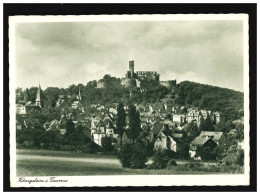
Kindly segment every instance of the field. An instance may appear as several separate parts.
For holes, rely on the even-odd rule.
[[[112,155],[94,154],[81,154],[70,152],[59,151],[37,150],[33,150],[17,149],[17,176],[73,176],[96,175],[161,175],[188,174],[215,174],[217,173],[203,172],[180,171],[176,171],[166,169],[160,170],[136,169],[130,169],[122,168],[120,163],[116,157]]]

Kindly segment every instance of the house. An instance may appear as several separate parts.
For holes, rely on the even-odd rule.
[[[52,122],[46,122],[44,125],[44,129],[45,127],[46,131],[59,129],[59,125],[60,125],[59,121],[55,119],[55,120],[50,121]]]
[[[114,133],[114,128],[111,122],[108,122],[107,126],[106,124],[106,135],[110,137],[113,137]]]
[[[200,117],[199,119],[200,115],[199,112],[194,110],[190,111],[187,115],[187,122],[190,123],[195,120],[198,122],[200,121]]]
[[[183,138],[183,134],[181,133],[172,133],[171,135],[175,140],[179,140]]]
[[[141,118],[141,126],[142,128],[146,126],[147,124],[147,119],[143,118]]]
[[[222,113],[218,112],[214,112],[212,117],[214,122],[217,124],[221,122],[225,122],[225,118]]]
[[[78,100],[76,101],[74,101],[71,106],[73,110],[74,109],[77,109],[82,107],[82,105],[80,101]]]
[[[133,139],[131,138],[133,138],[130,130],[128,129],[126,129],[122,136],[122,143],[123,145],[129,143],[133,143]],[[117,144],[118,143],[119,146],[120,144],[120,139],[121,139],[119,135],[117,138],[118,140]]]
[[[164,125],[160,123],[155,122],[151,128],[153,138],[156,138],[158,135],[159,137],[159,135],[164,129]]]
[[[154,149],[157,150],[160,148],[161,149],[167,149],[171,150],[175,152],[177,151],[177,146],[176,142],[172,137],[168,135],[167,137],[164,132],[160,132],[160,133],[156,140],[154,144]]]
[[[59,101],[56,103],[56,107],[58,107],[64,110],[69,108],[70,106],[68,102],[66,101]]]
[[[222,144],[226,141],[225,134],[224,136],[223,132],[207,131],[202,131],[199,136],[199,137],[203,137],[204,139],[204,137],[209,139],[210,138],[216,143],[218,144],[216,145]]]
[[[94,140],[93,141],[97,144],[101,146],[102,144],[102,138],[106,136],[106,133],[105,132],[101,132],[97,131],[99,132],[94,132],[92,135]]]
[[[39,106],[24,106],[18,105],[20,106],[16,106],[16,113],[22,115],[32,114],[30,113],[34,111],[39,111],[40,113],[41,109]]]
[[[184,115],[177,114],[173,114],[172,118],[173,120],[173,122],[184,123],[186,122],[186,116]]]
[[[66,129],[62,128],[64,129],[59,129],[61,133],[61,135],[62,135],[66,134]]]
[[[195,138],[190,144],[190,149],[189,151],[190,157],[195,159],[195,158],[196,152],[199,146],[200,147],[210,147],[208,148],[214,149],[217,145],[211,138],[203,137],[198,136],[198,137]],[[199,157],[197,158],[196,159],[198,160],[202,159]]]

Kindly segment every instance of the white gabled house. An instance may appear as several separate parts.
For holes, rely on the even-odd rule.
[[[177,151],[177,146],[176,142],[171,136],[167,136],[162,132],[160,132],[160,133],[156,140],[154,144],[154,149],[156,150],[160,148],[163,149],[167,149],[171,150],[175,152]]]

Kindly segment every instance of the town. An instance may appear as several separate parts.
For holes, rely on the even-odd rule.
[[[77,146],[81,139],[86,136],[86,143],[82,140],[81,148],[73,149],[83,152],[88,152],[99,151],[99,147],[104,149],[101,151],[120,151],[125,145],[135,143],[141,143],[147,150],[150,155],[159,150],[167,150],[173,152],[176,158],[182,159],[205,160],[216,160],[220,159],[227,164],[241,163],[241,159],[237,160],[236,157],[231,157],[227,151],[232,146],[234,151],[240,155],[243,148],[243,113],[232,121],[227,119],[226,114],[216,110],[205,109],[202,105],[194,106],[180,105],[174,97],[179,89],[176,80],[164,81],[160,81],[160,74],[154,71],[134,71],[135,68],[134,61],[129,61],[129,69],[126,73],[124,78],[119,79],[106,75],[101,79],[93,84],[91,90],[102,90],[108,88],[127,90],[128,100],[122,103],[119,96],[119,102],[104,103],[92,101],[92,103],[86,103],[82,94],[82,90],[78,86],[78,91],[74,90],[71,94],[56,94],[56,99],[48,98],[41,89],[40,83],[35,94],[31,94],[27,88],[25,91],[19,90],[16,91],[16,122],[17,142],[20,147],[35,147],[48,149],[52,149],[51,145],[57,150],[54,146],[56,141],[55,136],[60,138],[65,137],[67,141],[63,141],[61,145]],[[168,93],[155,102],[141,102],[135,101],[137,94],[141,94],[152,90],[156,87],[160,87]],[[42,132],[49,133],[51,139],[35,137],[29,140],[24,136],[22,132],[27,129],[36,130],[37,128],[42,129]],[[82,149],[88,142],[97,145],[89,150]],[[74,131],[81,132],[75,135]],[[67,150],[63,146],[61,150]],[[86,89],[84,93],[89,93]]]

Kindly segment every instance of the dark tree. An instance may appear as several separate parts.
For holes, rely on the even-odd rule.
[[[199,131],[197,125],[197,124],[192,121],[191,123],[187,124],[186,129],[185,127],[185,131],[187,134],[187,138],[186,138],[188,142],[191,142],[194,138],[198,136],[200,132]]]
[[[214,131],[214,127],[210,118],[209,113],[207,113],[207,117],[205,121],[205,130],[203,131]]]
[[[103,150],[104,152],[108,152],[113,150],[112,141],[113,140],[109,137],[105,136],[106,137],[102,137],[101,141]]]
[[[118,154],[118,158],[124,168],[128,168],[137,169],[144,168],[147,161],[147,154],[145,148],[140,143],[136,143],[134,144],[125,144],[122,148]]]
[[[208,104],[208,101],[206,97],[204,96],[203,96],[200,102],[200,105],[199,105],[201,109],[203,109],[207,108]]]
[[[141,129],[140,122],[141,124],[140,115],[138,111],[137,111],[135,106],[131,105],[129,107],[129,127],[133,137],[132,140],[133,138],[133,144],[138,137],[139,137]]]
[[[42,113],[45,117],[47,120],[47,121],[51,121],[55,119],[58,120],[60,120],[61,114],[61,110],[59,108],[53,107],[55,108],[48,106],[50,107],[44,108],[42,109]]]
[[[117,108],[117,117],[116,121],[117,133],[119,134],[120,138],[120,147],[122,147],[122,138],[126,124],[126,114],[124,109],[124,105],[123,103],[119,103],[118,107]]]
[[[205,120],[203,117],[204,116],[201,116],[199,128],[199,131],[206,131],[206,127]]]
[[[29,101],[35,101],[36,100],[37,90],[38,92],[38,87],[31,87],[29,90],[29,92],[30,96]]]
[[[24,93],[24,101],[26,102],[31,101],[31,99],[28,88],[27,87]]]
[[[75,126],[71,119],[70,118],[67,122],[66,127],[66,135],[68,136],[74,132],[75,130]]]

